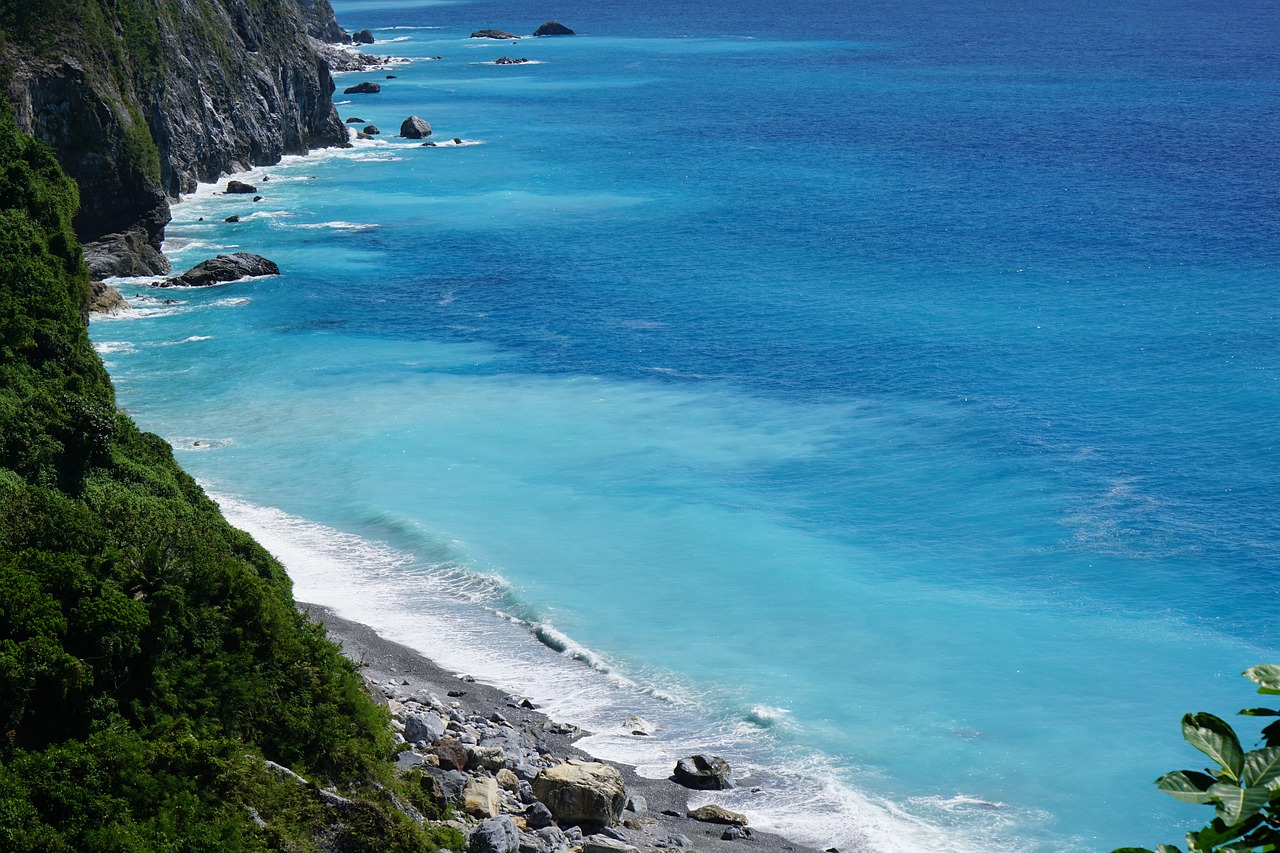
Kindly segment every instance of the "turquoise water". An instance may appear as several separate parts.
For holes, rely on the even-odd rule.
[[[463,671],[509,686],[597,733],[586,746],[660,776],[692,748],[720,751],[746,779],[717,800],[795,838],[848,850],[1089,851],[1174,840],[1202,816],[1153,790],[1154,777],[1198,760],[1178,737],[1177,718],[1190,709],[1230,714],[1250,701],[1240,670],[1277,657],[1276,582],[1280,569],[1280,493],[1275,436],[1280,419],[1279,194],[1280,71],[1271,59],[1280,24],[1274,5],[979,3],[728,5],[458,3],[340,0],[334,6],[347,29],[373,28],[380,52],[416,61],[339,79],[382,81],[381,95],[346,97],[338,109],[381,126],[381,138],[251,171],[263,202],[203,190],[178,205],[166,248],[178,269],[233,247],[273,257],[284,275],[206,290],[147,291],[142,281],[121,281],[137,310],[91,328],[125,405],[143,426],[164,435],[232,518],[286,560],[300,599],[328,604]],[[480,27],[528,33],[552,14],[584,35],[504,44],[465,38]],[[431,149],[393,136],[411,112],[464,144]],[[652,738],[631,737],[621,725],[634,712],[656,725]],[[520,67],[487,64],[503,54],[537,61]]]

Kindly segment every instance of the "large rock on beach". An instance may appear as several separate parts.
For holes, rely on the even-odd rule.
[[[377,82],[365,81],[344,89],[344,94],[375,94],[381,92],[381,86]]]
[[[591,827],[615,825],[619,820],[627,800],[624,782],[620,773],[616,768],[602,763],[571,760],[563,764],[541,770],[532,782],[533,794],[548,807],[559,823]]]
[[[518,39],[518,36],[505,31],[494,29],[486,29],[471,33],[471,38],[486,38],[504,40],[511,40]]]
[[[253,185],[233,179],[228,182],[225,191],[226,194],[252,194],[257,192],[257,187]]]
[[[673,776],[675,781],[685,787],[702,790],[713,790],[728,789],[735,786],[730,766],[722,757],[697,754],[680,760],[675,767]]]
[[[498,813],[500,800],[499,787],[495,779],[488,776],[472,777],[467,783],[463,791],[462,810],[468,814],[476,817],[487,818],[495,817]]]
[[[208,286],[238,280],[243,278],[279,275],[280,270],[277,264],[259,255],[243,252],[239,252],[228,255],[219,255],[214,258],[198,264],[180,276],[167,279],[158,286],[162,287],[185,286]]]
[[[703,822],[735,826],[745,826],[748,822],[747,818],[743,815],[713,804],[708,804],[688,812],[688,817]]]
[[[533,36],[551,36],[574,35],[574,31],[556,21],[552,20],[545,23],[536,29]]]
[[[403,718],[405,727],[403,735],[408,743],[416,743],[421,742],[432,743],[444,736],[446,729],[446,723],[436,711],[425,710],[419,711],[406,712]]]
[[[438,739],[431,747],[430,752],[438,758],[441,767],[447,770],[456,770],[461,771],[465,770],[469,761],[469,754],[467,749],[458,739],[450,737]]]
[[[400,136],[404,138],[417,139],[424,139],[428,137],[432,134],[432,128],[428,122],[416,116],[411,115],[403,121],[400,130]]]
[[[582,844],[582,853],[639,853],[638,848],[618,839],[603,835],[592,835],[584,838]]]
[[[468,840],[468,853],[518,853],[520,839],[519,830],[511,817],[507,815],[485,819],[473,829]]]

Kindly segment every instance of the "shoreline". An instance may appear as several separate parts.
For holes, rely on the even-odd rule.
[[[725,838],[728,825],[698,820],[688,815],[691,790],[670,779],[640,777],[633,766],[597,758],[573,744],[590,733],[554,719],[503,688],[448,671],[420,651],[382,637],[374,627],[340,617],[326,606],[299,601],[295,604],[308,618],[324,627],[330,639],[359,667],[375,699],[385,706],[414,695],[435,694],[468,719],[503,719],[535,745],[538,752],[558,763],[573,759],[604,763],[620,771],[626,787],[628,806],[621,817],[624,823],[587,838],[587,846],[608,844],[608,839],[643,851],[660,849],[709,851],[713,853],[819,853],[818,849],[748,826],[749,834]],[[412,767],[405,751],[396,765]],[[479,823],[475,818],[462,819],[471,826]],[[472,774],[485,775],[484,769],[475,769]]]

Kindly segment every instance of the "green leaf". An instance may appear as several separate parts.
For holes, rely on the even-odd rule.
[[[1156,853],[1182,853],[1182,851],[1177,847],[1173,845],[1163,844],[1158,845]]]
[[[1183,716],[1182,726],[1184,738],[1191,744],[1217,762],[1233,780],[1238,780],[1241,774],[1244,756],[1237,737],[1231,727],[1221,719],[1212,714],[1202,712]]]
[[[1275,716],[1280,717],[1280,709],[1260,708],[1253,708],[1249,709],[1243,709],[1237,713],[1240,715],[1258,717],[1267,716]]]
[[[1218,804],[1217,815],[1228,827],[1233,827],[1260,811],[1268,802],[1271,793],[1266,787],[1241,787],[1227,783],[1217,783],[1209,788],[1208,793]]]
[[[1251,667],[1242,674],[1259,685],[1259,694],[1280,695],[1280,665],[1272,664],[1264,664]]]
[[[1195,771],[1175,771],[1159,778],[1156,782],[1158,789],[1167,793],[1181,801],[1193,804],[1203,804],[1211,802],[1211,797],[1205,792],[1218,781],[1206,774]]]
[[[1271,746],[1247,753],[1245,757],[1242,776],[1242,782],[1247,786],[1267,786],[1273,781],[1280,777],[1280,746]]]

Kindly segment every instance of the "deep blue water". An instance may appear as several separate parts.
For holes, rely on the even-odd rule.
[[[784,10],[762,4],[419,2],[337,0],[342,24],[378,35],[374,51],[417,60],[338,81],[380,80],[380,95],[346,97],[338,109],[381,126],[381,139],[253,171],[263,202],[203,190],[177,207],[167,248],[179,268],[230,247],[262,252],[282,264],[281,278],[169,293],[173,306],[127,281],[137,311],[92,328],[126,405],[144,427],[163,434],[231,516],[287,561],[300,598],[329,604],[456,667],[524,692],[598,733],[587,746],[658,775],[693,747],[722,751],[748,779],[720,800],[764,826],[840,849],[1087,851],[1171,841],[1206,817],[1154,791],[1154,777],[1198,760],[1177,734],[1180,713],[1204,709],[1227,715],[1250,701],[1242,669],[1278,657],[1280,348],[1279,11],[1276,3],[804,3]],[[466,38],[480,27],[527,33],[553,15],[582,35],[502,44]],[[425,148],[393,135],[411,112],[467,145]],[[634,712],[658,725],[654,738],[631,738],[620,726]],[[538,61],[517,67],[486,64],[504,54]]]

